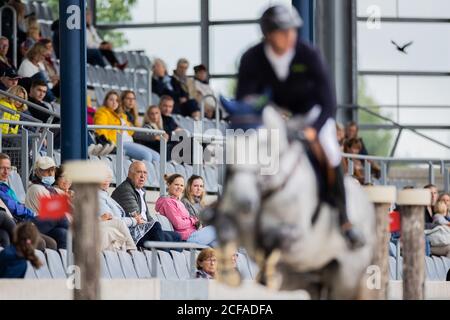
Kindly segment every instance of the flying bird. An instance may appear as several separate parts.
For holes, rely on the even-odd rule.
[[[395,45],[397,50],[405,54],[406,54],[408,53],[404,50],[408,47],[413,44],[413,41],[411,41],[406,44],[402,46],[399,46],[395,41],[391,40],[391,43]]]

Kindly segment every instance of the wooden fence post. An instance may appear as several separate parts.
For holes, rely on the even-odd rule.
[[[380,280],[379,282],[380,286],[375,288],[373,299],[384,300],[388,299],[389,267],[389,241],[390,236],[389,223],[390,225],[389,216],[389,211],[390,207],[396,200],[396,188],[393,186],[369,186],[364,188],[367,194],[369,199],[375,206],[376,234],[376,241],[375,250],[372,262],[373,265],[378,266],[380,273]]]
[[[426,189],[408,189],[399,192],[397,202],[400,207],[401,223],[401,240],[403,251],[403,300],[420,300],[424,299],[425,269],[425,246],[424,223],[424,207],[431,203],[431,193]]]
[[[98,192],[100,183],[106,179],[108,172],[105,164],[101,162],[83,161],[70,161],[65,164],[66,173],[68,178],[72,180],[75,196],[73,202],[74,207],[73,222],[73,236],[74,242],[73,246],[75,266],[78,267],[74,270],[79,270],[79,275],[74,275],[79,277],[80,288],[74,288],[74,300],[96,300],[100,298],[100,287],[99,278],[100,270],[99,253],[98,208]]]

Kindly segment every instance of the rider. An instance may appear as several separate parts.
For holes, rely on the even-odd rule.
[[[271,99],[276,105],[288,110],[294,115],[301,114],[309,125],[302,133],[311,146],[318,146],[325,156],[326,168],[322,168],[326,176],[333,177],[327,187],[332,195],[328,202],[334,206],[339,213],[339,221],[343,235],[351,249],[361,247],[364,243],[363,236],[352,225],[347,218],[344,182],[341,166],[341,154],[337,140],[335,119],[336,107],[336,100],[332,82],[319,52],[314,48],[297,37],[297,29],[302,26],[303,22],[296,10],[282,5],[276,5],[267,9],[263,14],[260,20],[260,25],[264,38],[262,42],[249,49],[242,57],[239,68],[236,98],[240,100],[270,92]]]

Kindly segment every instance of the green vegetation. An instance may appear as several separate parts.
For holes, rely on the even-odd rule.
[[[97,23],[122,23],[131,21],[131,15],[130,10],[137,2],[137,0],[96,0],[97,9],[96,15]],[[100,30],[99,33],[103,39],[112,43],[114,47],[119,48],[128,43],[122,32],[108,30],[106,31]],[[58,15],[58,0],[47,0],[56,18]]]
[[[383,156],[388,156],[392,145],[393,135],[393,131],[381,130],[360,130],[360,135],[363,139],[366,147],[370,155]],[[358,105],[369,107],[371,111],[381,115],[380,108],[376,106],[379,105],[372,96],[371,97],[364,79],[360,77],[359,79],[358,94]],[[383,120],[360,109],[359,114],[359,124],[386,124],[386,121]],[[382,115],[390,118],[390,115]]]

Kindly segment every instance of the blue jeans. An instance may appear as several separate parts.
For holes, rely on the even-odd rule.
[[[431,256],[431,247],[430,242],[428,236],[424,235],[425,237],[425,255],[427,256]],[[400,241],[400,232],[394,232],[396,233],[391,233],[391,237],[390,241],[395,243],[398,241]]]
[[[214,227],[212,226],[207,226],[203,228],[196,231],[192,233],[186,241],[189,242],[196,243],[201,245],[216,246],[217,242],[216,237],[216,232]]]
[[[143,145],[137,143],[131,142],[124,142],[123,144],[124,150],[126,155],[134,159],[138,160],[142,160],[150,162],[155,161],[159,162],[160,160],[160,155],[155,151]]]

